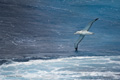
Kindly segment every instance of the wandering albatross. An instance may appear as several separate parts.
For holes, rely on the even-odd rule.
[[[76,52],[78,49],[78,45],[82,40],[85,36],[86,35],[92,35],[93,33],[94,32],[89,32],[89,30],[94,22],[98,20],[100,18],[97,18],[95,19],[88,24],[84,29],[76,32],[73,34],[77,34],[80,35],[78,39],[75,43],[74,45],[75,49]]]

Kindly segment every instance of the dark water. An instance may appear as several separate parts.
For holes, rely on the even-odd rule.
[[[0,58],[18,58],[31,57],[29,56],[35,57],[52,56],[52,57],[56,56],[60,56],[81,55],[119,55],[120,53],[120,48],[119,50],[120,44],[120,30],[120,15],[119,17],[120,12],[120,8],[119,4],[120,2],[117,0],[108,0],[104,1],[98,0],[85,0],[87,1],[81,0],[50,0],[46,0],[48,1],[42,0],[11,0],[1,0],[0,3],[0,54]],[[78,37],[78,36],[74,35],[73,33],[83,28],[87,25],[88,22],[92,20],[97,17],[100,18],[92,27],[90,30],[91,31],[95,33],[95,35],[86,36],[84,40],[82,42],[79,47],[79,52],[77,53],[74,52],[74,43]]]
[[[31,60],[41,59],[46,61],[46,59],[55,59],[57,62],[56,58],[67,57],[69,57],[68,62],[72,61],[71,60],[70,56],[80,56],[85,58],[86,60],[86,56],[88,56],[96,60],[96,58],[106,60],[106,55],[108,59],[114,58],[114,60],[119,62],[120,60],[119,56],[120,54],[120,4],[119,6],[120,2],[119,0],[0,0],[0,64],[13,62],[11,60],[17,61],[23,64],[25,64],[20,61],[27,61],[33,59]],[[89,21],[94,20],[92,19],[99,18],[99,20],[95,22],[90,30],[90,31],[95,33],[94,35],[86,36],[80,44],[79,47],[79,51],[77,52],[74,51],[74,42],[77,40],[78,36],[73,34],[75,32],[82,29],[87,25]],[[93,77],[95,78],[94,79],[112,79],[110,80],[116,79],[120,79],[119,77],[115,77],[115,76],[120,74],[119,73],[111,73],[114,72],[119,72],[119,68],[115,70],[113,68],[112,71],[108,77],[101,75],[102,73],[100,73],[95,73],[99,75]],[[77,75],[70,79],[62,78],[62,77],[54,79],[55,80],[76,80],[83,79],[85,78],[80,78],[80,76],[76,77]],[[110,65],[112,65],[111,68],[108,68],[109,64],[106,61],[106,63],[104,63],[108,66],[104,66],[105,70],[105,72],[110,72],[110,69],[114,67],[112,63]],[[82,75],[86,75],[87,76],[85,79],[92,79],[94,78],[89,77],[93,75],[94,74],[88,75],[90,73],[86,73]],[[79,66],[81,70],[82,69],[83,69],[82,74],[85,70],[89,71],[89,67],[84,69]],[[109,78],[113,74],[115,78]],[[103,73],[105,76],[109,73]],[[43,79],[40,80],[48,80],[52,78],[47,79]],[[116,62],[114,63],[118,64],[115,67],[120,65]],[[58,64],[51,67],[56,67]],[[102,71],[102,69],[100,69],[101,71],[97,71],[99,72],[103,72]],[[20,71],[25,69],[21,69],[17,71]],[[6,80],[9,78],[8,77],[4,79]],[[84,59],[82,59],[84,63],[85,63]],[[87,62],[87,64],[86,65],[90,67]],[[49,63],[48,66],[52,66]],[[1,65],[1,69],[4,71]],[[94,67],[95,70],[98,67]],[[37,80],[35,77],[32,78]],[[75,63],[79,62],[79,58],[77,62]],[[47,74],[52,74],[48,72]],[[3,66],[3,67],[7,67],[8,66]],[[65,60],[67,59],[63,59],[63,61]],[[62,63],[60,64],[64,64],[66,63]],[[96,66],[98,65],[100,64],[96,64]],[[53,71],[54,69],[50,70]],[[56,75],[58,74],[53,73]],[[68,65],[67,62],[66,65]],[[4,74],[0,73],[2,75]],[[59,74],[62,75],[62,73]],[[102,56],[103,58],[100,57]],[[91,65],[93,64],[92,62]],[[43,65],[45,64],[40,64]],[[75,65],[77,64],[72,64]],[[14,67],[16,66],[11,66]],[[65,69],[68,70],[70,69]],[[67,71],[66,74],[67,75]]]

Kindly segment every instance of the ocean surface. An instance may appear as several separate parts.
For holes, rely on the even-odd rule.
[[[0,0],[0,80],[120,80],[120,23],[120,0]],[[80,44],[77,53],[74,49],[74,44],[76,40],[77,40],[79,36],[74,34],[76,31],[81,30],[92,20],[96,18],[100,19],[94,23],[90,30],[95,35],[87,35]]]

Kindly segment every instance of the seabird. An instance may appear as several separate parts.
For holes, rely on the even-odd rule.
[[[95,34],[93,32],[89,32],[89,30],[94,22],[98,20],[100,18],[97,18],[95,19],[88,24],[84,29],[76,32],[73,34],[77,34],[80,35],[78,39],[75,43],[74,45],[75,49],[76,52],[78,49],[78,45],[82,40],[85,36],[86,35],[90,35]]]

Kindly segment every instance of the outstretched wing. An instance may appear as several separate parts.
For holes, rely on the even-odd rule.
[[[75,49],[78,48],[78,44],[81,42],[85,35],[80,35],[78,39],[75,43],[74,45]]]
[[[95,19],[88,24],[83,30],[87,30],[88,31],[91,27],[93,23],[99,19],[100,18],[97,18]]]

